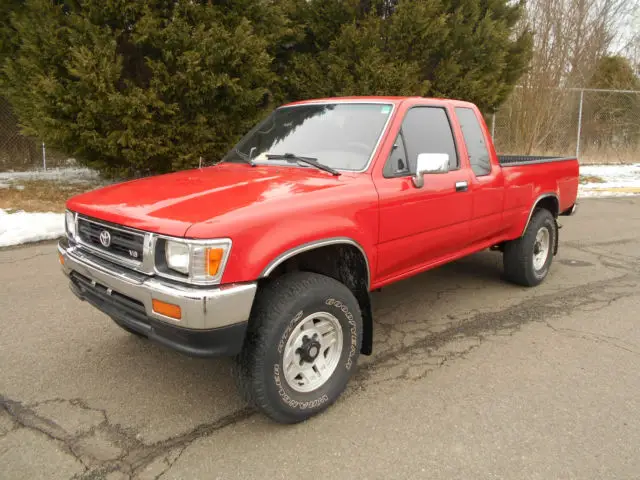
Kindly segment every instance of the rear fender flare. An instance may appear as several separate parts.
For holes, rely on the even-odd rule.
[[[525,234],[534,212],[539,203],[546,198],[554,198],[556,206],[555,211],[551,212],[556,218],[559,212],[559,199],[557,194],[553,192],[547,192],[549,193],[544,193],[538,196],[532,207],[530,211],[526,222],[520,234],[520,238]]]

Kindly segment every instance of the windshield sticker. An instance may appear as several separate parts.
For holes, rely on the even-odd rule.
[[[388,114],[391,110],[391,106],[387,105],[385,105],[381,107],[381,113],[384,114]]]

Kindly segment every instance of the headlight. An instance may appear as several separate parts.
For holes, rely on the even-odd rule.
[[[76,234],[76,229],[75,214],[72,212],[67,210],[65,215],[66,227],[67,235],[71,238],[75,238]]]
[[[167,241],[165,248],[165,254],[167,265],[169,268],[184,274],[189,274],[189,244],[170,241]]]
[[[172,272],[183,274],[187,282],[199,284],[212,284],[220,281],[231,247],[231,241],[226,239],[207,241],[175,241],[166,239],[164,246],[166,268],[156,265],[159,273],[171,276]]]

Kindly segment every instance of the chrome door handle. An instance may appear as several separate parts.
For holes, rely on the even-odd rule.
[[[456,192],[464,192],[468,190],[468,182],[466,181],[459,181],[455,183],[455,188]]]

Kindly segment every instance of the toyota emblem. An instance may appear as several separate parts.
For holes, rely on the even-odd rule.
[[[99,236],[100,242],[104,247],[109,247],[111,242],[111,237],[110,233],[106,230],[103,230],[100,234]]]

